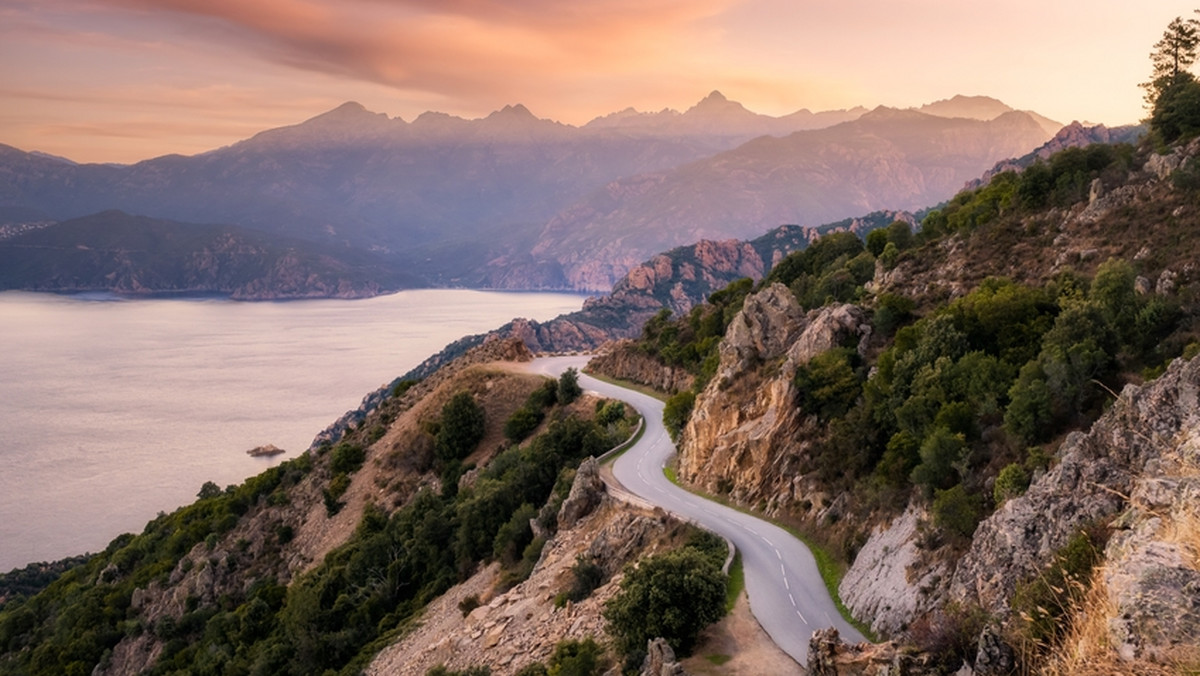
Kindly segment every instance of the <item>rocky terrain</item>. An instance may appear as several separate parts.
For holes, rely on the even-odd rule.
[[[604,604],[617,590],[623,565],[671,544],[672,532],[681,526],[660,514],[642,513],[603,495],[603,484],[594,506],[548,542],[530,578],[503,594],[494,591],[499,578],[497,566],[488,567],[440,597],[423,615],[421,625],[379,653],[365,673],[372,675],[396,674],[404,676],[421,676],[439,664],[455,670],[486,664],[495,676],[509,676],[532,662],[545,662],[559,641],[567,639],[604,641],[605,625],[601,612]],[[582,602],[556,606],[555,597],[570,585],[570,570],[580,555],[602,568],[608,581]],[[460,609],[460,602],[473,595],[481,605],[465,614]]]
[[[787,374],[794,373],[796,366],[837,345],[865,345],[871,329],[865,314],[853,305],[837,305],[805,313],[787,288],[776,283],[747,298],[741,312],[734,318],[720,347],[720,363],[715,376],[699,394],[680,443],[680,477],[712,493],[726,493],[742,504],[765,505],[769,513],[800,500],[812,501],[812,509],[822,509],[826,501],[804,481],[802,463],[806,456],[803,439],[815,436],[814,422],[794,404],[796,397],[794,381]],[[771,369],[778,376],[765,379],[759,367],[765,364],[779,364]]]

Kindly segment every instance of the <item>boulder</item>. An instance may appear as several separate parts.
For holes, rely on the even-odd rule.
[[[580,520],[592,512],[602,501],[606,494],[604,483],[600,475],[598,463],[594,457],[589,457],[581,463],[577,471],[568,496],[561,506],[558,516],[558,527],[562,530],[570,529]]]
[[[649,641],[647,647],[647,653],[640,672],[640,676],[686,676],[684,669],[676,660],[675,653],[669,644],[663,638],[656,638]]]

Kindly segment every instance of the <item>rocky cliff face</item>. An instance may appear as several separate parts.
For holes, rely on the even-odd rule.
[[[1017,586],[1041,574],[1073,535],[1093,525],[1116,528],[1103,553],[1104,573],[1100,579],[1103,612],[1104,641],[1126,661],[1126,668],[1195,657],[1188,649],[1200,642],[1200,514],[1194,505],[1200,494],[1200,360],[1175,361],[1162,377],[1142,387],[1129,386],[1090,431],[1071,434],[1061,446],[1051,469],[1037,479],[1024,495],[1010,500],[980,524],[961,559],[938,555],[923,536],[928,518],[917,500],[902,514],[876,525],[841,584],[841,596],[855,614],[885,636],[899,636],[921,616],[951,607],[980,607],[997,622],[1006,623]],[[748,298],[721,343],[718,373],[698,397],[680,447],[680,477],[708,491],[728,493],[738,503],[791,512],[837,508],[835,496],[821,495],[820,484],[804,475],[806,454],[821,432],[814,419],[798,409],[792,376],[797,365],[832,346],[858,343],[869,328],[861,311],[851,306],[832,306],[804,314],[784,287],[774,285]],[[1006,663],[994,627],[983,632],[976,667],[984,672]],[[883,673],[876,657],[842,665],[843,653],[832,673]]]
[[[896,636],[916,618],[944,603],[946,583],[952,572],[952,566],[944,560],[930,560],[918,545],[921,525],[929,519],[924,509],[911,504],[903,514],[876,528],[861,549],[840,583],[838,590],[841,599],[855,617],[869,623],[871,630],[882,636]]]
[[[1200,490],[1196,471],[1200,434],[1200,360],[1175,361],[1161,378],[1143,387],[1128,386],[1109,411],[1086,433],[1072,434],[1059,449],[1057,464],[1022,496],[1009,501],[978,527],[970,548],[957,567],[950,586],[951,598],[979,604],[1000,618],[1008,614],[1008,601],[1017,583],[1039,573],[1071,536],[1087,525],[1104,524],[1118,528],[1106,547],[1104,583],[1115,611],[1109,621],[1107,638],[1123,658],[1166,660],[1200,640],[1200,572],[1196,536],[1184,534],[1195,525],[1194,501]]]
[[[717,374],[697,397],[695,406],[680,443],[680,477],[711,492],[726,492],[745,505],[764,501],[770,506],[814,499],[802,475],[810,440],[819,434],[815,421],[798,408],[793,377],[796,367],[829,348],[844,344],[857,345],[871,330],[863,312],[854,306],[838,305],[804,313],[788,288],[774,283],[762,291],[747,298],[741,312],[733,319],[721,344]]]
[[[607,346],[604,352],[593,358],[589,363],[589,369],[607,376],[647,386],[661,392],[673,393],[691,389],[695,379],[693,375],[681,369],[664,364],[637,348],[632,340],[621,340]]]

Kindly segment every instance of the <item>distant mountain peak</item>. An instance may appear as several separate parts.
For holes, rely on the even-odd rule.
[[[948,99],[939,100],[914,109],[921,112],[941,117],[955,117],[989,121],[1007,113],[1014,112],[1013,108],[999,100],[988,96],[970,96],[958,94]]]
[[[365,122],[387,122],[389,117],[384,113],[377,113],[370,111],[360,103],[353,101],[348,101],[329,111],[311,118],[300,125],[351,124],[357,124]]]
[[[756,118],[761,117],[745,108],[741,103],[729,100],[718,91],[714,90],[706,97],[685,112],[683,116],[694,118],[698,116],[711,117],[717,116],[724,117],[732,116]]]
[[[487,119],[522,119],[537,120],[538,118],[522,104],[519,103],[514,105],[507,105],[503,108],[490,114]]]

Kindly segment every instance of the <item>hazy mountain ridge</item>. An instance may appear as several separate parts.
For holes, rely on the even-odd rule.
[[[1026,113],[1009,111],[989,121],[950,118],[880,107],[852,121],[821,130],[798,132],[782,138],[761,137],[732,150],[670,170],[618,180],[555,216],[545,227],[532,251],[534,257],[559,261],[569,284],[575,288],[604,289],[632,265],[649,254],[698,239],[746,238],[782,223],[810,224],[828,222],[881,209],[917,210],[947,199],[998,160],[1023,155],[1050,137],[1038,122]]]
[[[684,113],[621,113],[578,128],[538,118],[522,105],[508,106],[476,121],[428,112],[410,122],[369,111],[353,101],[297,125],[264,131],[242,142],[193,157],[165,156],[126,166],[80,165],[0,145],[0,207],[33,209],[59,221],[114,209],[182,222],[228,223],[341,248],[374,251],[428,284],[519,289],[552,288],[608,290],[625,272],[655,252],[702,239],[746,238],[782,223],[820,223],[881,208],[918,208],[927,205],[925,183],[937,182],[944,168],[923,166],[869,140],[837,140],[829,147],[766,136],[833,124],[876,135],[881,111],[800,112],[777,118],[755,114],[715,92]],[[696,204],[696,195],[712,200],[714,181],[744,188],[726,204]],[[986,162],[1023,153],[1036,143],[995,141]],[[613,230],[611,223],[633,208],[648,213],[630,214],[635,232]],[[779,193],[808,196],[778,208]],[[884,171],[895,177],[887,190],[876,184]],[[885,153],[872,161],[862,157],[876,151]],[[1016,123],[1006,133],[1025,134]],[[657,214],[646,202],[662,204]],[[797,161],[796,152],[813,156]]]
[[[304,241],[268,235],[235,226],[186,224],[111,211],[49,225],[0,240],[0,289],[67,292],[102,291],[135,295],[170,293],[220,294],[246,300],[328,297],[355,298],[372,296],[416,285],[418,279],[399,273],[373,255],[353,250],[339,251]]]

